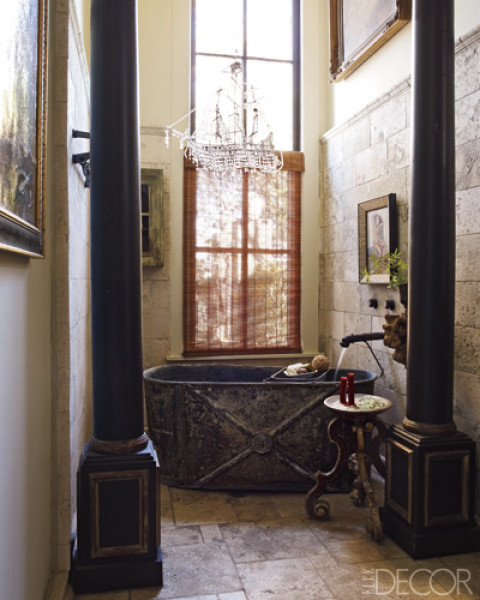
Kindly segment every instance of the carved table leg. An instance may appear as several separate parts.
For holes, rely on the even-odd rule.
[[[337,455],[335,465],[330,471],[326,472],[318,471],[315,475],[317,482],[306,495],[306,509],[308,514],[312,516],[323,520],[328,518],[330,513],[330,504],[325,500],[320,500],[320,496],[323,494],[326,484],[338,477],[342,473],[346,466],[348,457],[348,451],[346,443],[339,434],[339,429],[343,422],[341,418],[335,418],[330,421],[328,428],[328,432],[331,442],[337,446]]]
[[[367,469],[367,454],[365,450],[365,432],[371,433],[373,426],[372,422],[363,423],[359,422],[354,425],[354,430],[357,436],[357,459],[359,476],[365,492],[370,515],[367,519],[366,527],[367,533],[370,533],[373,539],[377,542],[383,540],[383,528],[380,520],[378,508],[375,502],[372,484]]]
[[[357,453],[353,453],[348,460],[348,466],[350,470],[355,476],[350,494],[350,498],[351,498],[355,506],[363,506],[365,500],[366,494],[362,479],[360,475]]]
[[[322,519],[328,518],[330,513],[330,504],[320,498],[325,489],[327,483],[338,477],[343,471],[347,465],[355,475],[351,497],[355,505],[360,506],[367,500],[369,513],[366,524],[366,530],[377,543],[383,539],[383,529],[375,499],[371,478],[371,467],[373,463],[380,475],[385,479],[385,464],[380,455],[380,448],[386,437],[387,429],[384,423],[376,418],[378,414],[388,409],[391,405],[391,401],[387,399],[382,399],[383,403],[375,410],[366,409],[362,411],[357,404],[353,409],[349,406],[341,405],[338,396],[331,396],[324,401],[326,405],[340,415],[330,421],[328,428],[329,438],[337,447],[337,455],[334,468],[327,472],[317,472],[315,476],[317,481],[315,485],[308,493],[306,497],[306,509],[309,515]],[[351,426],[350,435],[354,434],[353,445],[355,451],[349,458],[347,445],[339,434],[340,425],[346,422]],[[372,432],[375,427],[378,434],[373,438]]]

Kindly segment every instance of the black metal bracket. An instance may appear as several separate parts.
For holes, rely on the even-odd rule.
[[[83,152],[83,153],[72,154],[72,160],[74,164],[79,164],[82,168],[83,173],[84,177],[84,188],[90,188],[91,176],[90,152]],[[90,133],[74,129],[72,132],[72,138],[79,138],[90,139]]]
[[[86,132],[74,129],[72,131],[72,137],[75,138],[79,138],[90,139],[90,132]]]
[[[385,303],[385,308],[388,310],[395,310],[395,301],[392,299],[387,299]]]

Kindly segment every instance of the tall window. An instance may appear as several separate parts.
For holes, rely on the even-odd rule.
[[[241,60],[246,81],[259,90],[262,108],[272,129],[276,147],[284,151],[284,166],[282,171],[272,174],[238,172],[217,175],[185,163],[184,200],[184,355],[296,352],[300,350],[300,196],[303,155],[299,153],[299,0],[192,0],[192,102],[198,116],[213,102],[221,71],[228,72],[233,60]]]

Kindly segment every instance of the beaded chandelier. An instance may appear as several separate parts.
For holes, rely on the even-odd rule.
[[[188,129],[181,133],[174,127],[185,119],[189,122],[194,109],[164,130],[167,148],[170,136],[177,137],[180,141],[180,147],[184,149],[184,155],[199,167],[218,172],[227,172],[236,169],[241,169],[245,171],[256,170],[264,172],[275,172],[283,167],[283,153],[274,151],[273,134],[259,105],[258,93],[253,86],[244,83],[242,75],[242,65],[238,60],[229,66],[230,77],[226,85],[217,89],[212,106],[205,110],[198,121],[198,125],[195,131],[189,135]]]

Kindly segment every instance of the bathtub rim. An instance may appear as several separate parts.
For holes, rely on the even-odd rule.
[[[214,368],[237,369],[246,369],[250,371],[258,370],[272,370],[270,374],[265,376],[267,378],[275,373],[285,367],[279,366],[232,365],[214,364],[197,364],[169,365],[167,364],[150,367],[144,370],[143,375],[144,381],[152,384],[179,385],[229,385],[244,385],[279,386],[283,385],[294,386],[317,386],[338,385],[341,380],[316,380],[312,379],[303,381],[283,379],[272,380],[264,381],[266,380],[234,381],[230,380],[198,379],[194,378],[186,379],[166,379],[153,376],[161,370],[173,369],[186,370],[190,368],[197,369],[210,369]],[[352,372],[356,375],[362,373],[365,377],[356,380],[363,383],[375,382],[379,377],[378,373],[365,369],[343,368],[339,370],[339,376],[346,376],[347,372]],[[328,372],[334,372],[337,370],[331,367]]]

